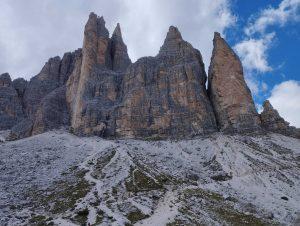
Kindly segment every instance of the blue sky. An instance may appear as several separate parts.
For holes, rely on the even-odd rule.
[[[1,11],[0,18],[0,73],[9,72],[12,78],[22,77],[29,79],[38,73],[49,58],[57,55],[62,56],[65,52],[72,51],[82,46],[84,25],[90,12],[104,16],[107,27],[111,33],[118,22],[120,22],[124,40],[128,47],[129,55],[133,61],[143,56],[153,56],[157,54],[170,25],[176,25],[181,32],[183,37],[202,53],[206,69],[208,68],[213,47],[212,42],[214,31],[220,32],[240,57],[243,63],[246,80],[252,92],[257,107],[260,111],[262,103],[265,99],[269,99],[282,116],[293,125],[300,127],[300,71],[299,67],[300,39],[300,0],[258,0],[254,1],[242,0],[142,0],[42,0],[28,0],[24,1],[16,0],[0,0]]]
[[[266,99],[270,99],[271,103],[278,109],[281,115],[288,119],[294,125],[299,127],[300,123],[300,115],[299,111],[300,99],[300,71],[299,67],[300,33],[300,25],[299,21],[300,11],[300,2],[291,0],[277,1],[247,1],[237,0],[232,3],[231,7],[236,16],[236,23],[224,30],[228,41],[234,48],[243,62],[245,74],[249,87],[251,88],[254,99],[259,110],[261,110],[262,102]],[[256,53],[251,56],[251,51]]]
[[[277,24],[270,24],[267,28],[265,34],[255,34],[251,37],[258,39],[258,40],[271,33],[276,33],[265,53],[267,63],[272,69],[267,71],[255,70],[251,71],[252,76],[255,76],[259,82],[263,82],[267,84],[268,88],[267,90],[261,90],[260,95],[254,95],[256,102],[261,104],[262,101],[271,94],[272,87],[287,80],[293,80],[300,81],[299,55],[300,47],[300,27],[299,18],[294,20],[292,18],[283,25]],[[235,26],[227,28],[225,31],[227,39],[231,46],[234,46],[242,40],[245,39],[245,40],[249,39],[244,30],[252,21],[260,17],[260,13],[265,10],[270,8],[277,9],[282,1],[279,0],[249,1],[236,0],[232,5],[232,10],[236,13],[237,19]],[[300,10],[298,5],[298,16]]]

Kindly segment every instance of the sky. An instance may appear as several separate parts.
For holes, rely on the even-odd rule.
[[[270,0],[256,1],[234,0],[96,0],[0,0],[0,73],[9,72],[12,78],[22,77],[28,80],[39,72],[48,59],[58,55],[62,57],[63,53],[75,50],[82,46],[84,26],[90,12],[95,12],[98,16],[103,15],[108,29],[111,33],[118,22],[120,23],[124,40],[127,45],[130,58],[134,61],[143,56],[153,56],[157,54],[170,25],[177,26],[181,32],[184,39],[189,42],[202,53],[206,69],[208,68],[212,51],[212,41],[214,32],[217,31],[221,33],[239,56],[243,64],[246,81],[252,92],[259,113],[262,109],[262,104],[265,99],[269,99],[271,103],[288,122],[300,128],[300,32],[300,0]]]

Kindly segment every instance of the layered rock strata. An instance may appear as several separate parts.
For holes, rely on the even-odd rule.
[[[205,88],[206,76],[202,59],[200,52],[183,40],[177,28],[171,26],[165,42],[157,56],[142,58],[132,65],[127,53],[127,48],[123,41],[119,24],[118,24],[110,40],[103,19],[91,14],[85,29],[85,35],[82,53],[82,60],[78,64],[78,69],[72,74],[68,83],[67,99],[72,113],[71,125],[76,133],[90,135],[131,137],[178,136],[202,134],[207,132],[216,131],[216,124],[213,112],[207,96]]]
[[[250,90],[245,82],[244,78],[242,65],[238,57],[222,37],[216,32],[213,40],[214,46],[208,76],[208,92],[216,117],[219,128],[222,131],[235,132],[239,132],[257,130],[260,125],[260,120],[253,101]]]
[[[0,130],[5,130],[9,129],[16,124],[21,121],[24,117],[24,116],[21,99],[19,97],[17,90],[14,88],[13,83],[9,74],[5,72],[5,74],[0,75]]]
[[[219,33],[215,33],[214,46],[208,77],[208,90],[206,90],[206,74],[203,61],[200,52],[184,40],[176,27],[171,26],[157,56],[153,57],[143,57],[132,64],[127,52],[127,47],[123,40],[119,23],[110,37],[103,18],[91,13],[85,27],[83,46],[74,52],[64,54],[63,58],[58,57],[50,58],[39,74],[35,76],[28,82],[23,79],[17,79],[11,82],[10,76],[6,74],[0,76],[0,129],[11,129],[10,139],[17,139],[65,126],[70,127],[71,131],[79,135],[95,135],[105,137],[164,138],[190,137],[218,131],[231,132],[250,132],[260,130],[262,126],[266,130],[297,137],[299,130],[289,126],[267,102],[263,113],[259,116],[256,111],[250,91],[245,82],[243,74],[243,70],[240,60]]]
[[[205,90],[206,75],[201,55],[199,51],[195,49],[187,42],[183,40],[180,33],[176,27],[171,26],[164,43],[156,57],[148,57],[140,59],[129,67],[123,79],[122,87],[123,91],[122,105],[118,109],[118,115],[116,120],[117,128],[117,134],[120,136],[139,137],[158,136],[162,137],[167,136],[177,136],[194,135],[208,133],[216,130],[216,124],[214,114]]]
[[[14,123],[11,132],[10,139],[16,139],[32,135],[69,124],[69,115],[65,98],[65,84],[74,68],[75,63],[77,56],[81,54],[81,49],[71,53],[65,53],[62,59],[59,57],[50,58],[39,74],[35,76],[28,82],[22,79],[17,79],[13,81],[13,86],[19,98],[24,113],[24,117],[16,123]]]
[[[122,39],[121,31],[118,24],[112,37],[113,38],[109,38],[109,32],[105,26],[105,22],[103,18],[91,13],[88,21],[85,27],[84,39],[81,58],[77,62],[74,70],[67,84],[67,100],[71,114],[71,126],[75,133],[85,135],[114,136],[116,128],[115,121],[115,110],[120,101],[121,87],[120,89],[123,74],[125,70],[131,62],[127,53],[127,48]]]

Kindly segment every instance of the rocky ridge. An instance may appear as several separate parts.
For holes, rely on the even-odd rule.
[[[267,99],[263,104],[263,110],[261,114],[260,113],[260,118],[262,123],[262,127],[269,131],[277,132],[285,135],[294,137],[299,138],[300,138],[300,129],[298,129],[292,126],[281,117],[276,109],[274,109],[270,102]]]
[[[62,59],[58,57],[50,58],[39,74],[35,76],[28,82],[23,79],[17,79],[12,81],[7,73],[0,76],[0,129],[11,129],[10,139],[17,139],[41,133],[64,126],[69,127],[72,132],[79,135],[95,135],[103,137],[130,137],[152,139],[190,137],[220,131],[232,133],[249,132],[264,130],[281,133],[299,138],[299,130],[291,127],[276,112],[266,105],[263,113],[259,115],[256,110],[250,91],[244,79],[242,64],[237,56],[219,33],[215,33],[214,42],[214,48],[208,74],[208,90],[205,85],[207,78],[201,53],[190,44],[184,40],[176,27],[170,27],[165,40],[157,56],[153,57],[144,57],[132,63],[127,52],[127,47],[123,40],[119,23],[110,37],[103,18],[91,13],[85,27],[83,47],[71,53],[66,53]]]

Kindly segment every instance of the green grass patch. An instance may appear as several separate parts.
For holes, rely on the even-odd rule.
[[[128,214],[127,215],[127,219],[133,224],[141,220],[149,217],[149,215],[146,215],[139,210],[137,208],[136,210],[131,212]]]
[[[214,192],[208,191],[198,188],[194,189],[188,189],[184,190],[181,200],[185,203],[184,207],[179,210],[186,216],[192,216],[193,219],[196,219],[201,221],[200,214],[194,212],[197,212],[197,209],[194,209],[192,205],[189,204],[189,200],[196,198],[199,198],[199,208],[208,214],[204,218],[210,217],[213,221],[217,221],[221,224],[236,226],[245,225],[257,226],[272,225],[272,222],[268,222],[264,220],[259,218],[252,214],[246,214],[234,208],[232,201],[234,202],[238,200],[231,198],[230,200],[224,199],[221,195]]]
[[[218,201],[224,201],[224,199],[222,195],[210,191],[206,191],[202,189],[198,188],[194,189],[188,189],[184,190],[184,194],[188,196],[193,196],[198,197],[202,199],[206,199]]]
[[[97,179],[100,179],[104,177],[104,175],[102,173],[103,168],[108,164],[115,155],[116,154],[116,150],[114,149],[110,149],[109,152],[108,152],[102,156],[98,158],[93,171],[92,176]]]
[[[55,225],[51,222],[51,218],[46,217],[42,215],[35,215],[34,217],[33,215],[29,221],[29,225],[34,226],[46,226]]]
[[[32,200],[34,204],[34,209],[41,208],[46,209],[44,210],[53,214],[58,214],[65,213],[67,210],[74,209],[78,200],[86,196],[90,190],[92,186],[84,179],[85,171],[80,170],[76,172],[70,172],[65,180],[60,180],[54,183],[51,187],[46,190],[31,189],[28,193],[28,195]]]
[[[125,182],[125,184],[127,191],[132,192],[149,191],[154,190],[163,189],[163,185],[157,181],[150,177],[140,170],[138,169],[131,169],[130,171],[130,175]]]
[[[244,213],[238,211],[231,207],[224,208],[220,207],[221,208],[213,208],[213,210],[217,215],[220,218],[226,222],[230,225],[235,226],[245,225],[254,226],[265,226],[270,225],[253,215],[247,215]]]
[[[75,215],[74,220],[82,225],[85,225],[87,221],[89,212],[89,211],[86,207],[86,209],[81,210],[77,212],[76,217]]]

